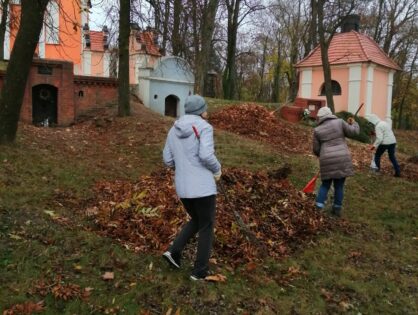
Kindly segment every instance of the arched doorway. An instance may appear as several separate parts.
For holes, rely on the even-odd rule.
[[[32,88],[32,120],[33,124],[43,126],[49,126],[52,124],[57,124],[57,101],[58,89],[52,85],[44,84],[40,84]]]
[[[170,95],[166,97],[165,102],[165,114],[166,116],[177,117],[177,106],[179,99],[174,95]]]

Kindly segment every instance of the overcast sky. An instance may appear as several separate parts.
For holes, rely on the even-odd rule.
[[[98,30],[102,28],[104,22],[104,18],[105,14],[104,15],[103,8],[99,5],[103,3],[103,0],[92,0],[92,7],[90,17],[90,27],[95,30]]]

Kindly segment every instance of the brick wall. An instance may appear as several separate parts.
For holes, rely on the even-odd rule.
[[[80,115],[86,112],[90,109],[102,107],[108,104],[116,101],[118,96],[118,88],[117,79],[113,78],[96,77],[84,76],[75,76],[74,81],[74,100],[76,112],[76,116]]]
[[[112,78],[93,77],[83,76],[74,76],[73,71],[73,63],[59,60],[51,60],[39,59],[34,61],[28,77],[20,117],[21,121],[32,123],[32,92],[34,87],[41,84],[45,84],[57,88],[57,122],[58,126],[66,126],[74,123],[78,115],[82,114],[90,109],[100,107],[117,100],[118,87],[116,79]],[[0,73],[0,89],[2,88],[5,75],[4,71]]]

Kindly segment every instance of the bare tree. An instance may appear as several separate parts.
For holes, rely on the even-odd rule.
[[[19,118],[28,75],[30,70],[34,53],[39,40],[44,18],[44,13],[48,4],[49,0],[22,0],[21,3],[22,8],[20,25],[13,48],[8,66],[6,72],[6,79],[1,93],[0,104],[0,144],[11,143],[15,141]]]
[[[252,3],[242,0],[225,0],[225,4],[227,11],[227,38],[226,61],[223,77],[223,82],[224,98],[229,99],[234,99],[236,96],[236,78],[237,74],[236,67],[237,39],[238,29],[248,15],[256,11],[264,9],[265,7],[257,2]],[[240,6],[244,4],[243,8]]]
[[[118,79],[118,112],[119,116],[130,116],[130,97],[129,74],[129,48],[130,26],[130,13],[131,15],[130,6],[130,0],[120,0],[119,31],[119,56]]]
[[[355,3],[354,0],[346,1],[316,0],[311,3],[316,7],[317,17],[318,21],[317,21],[320,49],[321,47],[321,57],[324,76],[324,83],[327,102],[328,107],[335,113],[331,79],[331,68],[328,56],[328,49],[332,39],[337,30],[341,25],[344,19],[352,12],[355,7]],[[328,12],[328,16],[324,15]]]

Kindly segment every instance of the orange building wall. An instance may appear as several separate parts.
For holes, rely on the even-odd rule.
[[[80,30],[81,21],[80,6],[76,3],[79,3],[79,0],[65,0],[59,2],[61,6],[60,11],[59,32],[60,44],[45,44],[45,58],[59,60],[72,61],[75,65],[79,65],[81,62],[82,45],[81,40],[81,28]],[[13,4],[10,7],[10,46],[12,50],[18,30],[21,11],[21,6]],[[39,46],[35,51],[39,54]]]
[[[63,1],[60,1],[61,8],[60,9],[59,31],[60,44],[45,44],[45,57],[51,59],[67,60],[71,61],[76,65],[81,64],[81,54],[82,50],[81,37],[81,21],[80,6],[76,3],[80,1],[67,0]]]
[[[374,70],[373,91],[372,112],[377,115],[380,119],[384,120],[386,118],[387,106],[387,95],[388,75],[387,71],[377,67]]]
[[[10,22],[10,51],[11,53],[13,47],[18,30],[20,22],[21,9],[21,5],[10,5],[10,18],[9,16]]]

